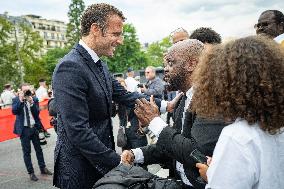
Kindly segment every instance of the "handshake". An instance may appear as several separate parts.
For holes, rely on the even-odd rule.
[[[132,165],[134,162],[135,157],[133,152],[130,150],[124,150],[121,155],[121,163],[129,165]]]

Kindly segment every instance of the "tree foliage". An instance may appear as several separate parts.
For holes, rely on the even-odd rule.
[[[1,42],[0,47],[0,70],[1,76],[0,83],[1,87],[6,83],[12,83],[16,85],[20,85],[21,71],[21,66],[23,69],[24,81],[33,84],[37,83],[38,79],[41,77],[47,77],[47,73],[44,69],[43,64],[40,57],[43,46],[43,40],[37,32],[32,31],[32,28],[25,24],[20,22],[16,23],[12,23],[7,19],[1,16],[0,21],[0,33],[1,37],[0,38]],[[19,58],[17,55],[17,44],[18,48]],[[15,36],[15,35],[17,36],[17,41]]]
[[[69,6],[68,16],[69,18],[69,22],[67,25],[67,31],[66,36],[68,41],[68,45],[71,46],[72,46],[77,42],[79,41],[80,37],[80,19],[83,12],[85,8],[85,4],[84,4],[83,0],[72,0],[71,4]]]
[[[149,65],[156,67],[163,66],[163,55],[166,51],[171,45],[170,39],[169,37],[165,37],[160,41],[154,42],[149,45],[146,52],[147,56],[149,60]]]
[[[12,43],[9,39],[13,34],[13,27],[12,25],[7,19],[0,17],[0,76],[1,74],[0,81],[0,88],[2,89],[4,84],[10,82],[14,83],[18,83],[19,81],[18,66],[16,63],[17,59],[15,55],[15,44]]]
[[[115,73],[116,72],[125,72],[129,66],[137,70],[138,69],[145,68],[148,64],[148,60],[147,60],[145,52],[142,50],[141,45],[138,40],[135,27],[131,24],[125,24],[123,28],[123,34],[124,40],[123,45],[118,46],[115,52],[115,55],[111,58],[104,58],[106,61],[111,72]]]

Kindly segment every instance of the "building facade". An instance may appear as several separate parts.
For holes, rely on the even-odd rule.
[[[54,20],[50,20],[39,17],[41,16],[33,15],[23,15],[25,16],[21,16],[26,19],[31,25],[34,31],[37,31],[44,40],[44,43],[45,49],[55,48],[57,47],[61,47],[61,48],[65,46],[67,42],[66,36],[66,32],[67,26],[63,21]]]

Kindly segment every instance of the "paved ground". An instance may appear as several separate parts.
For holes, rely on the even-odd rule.
[[[52,176],[42,176],[38,167],[35,154],[33,147],[32,148],[32,159],[34,167],[35,173],[39,179],[37,182],[30,181],[29,176],[26,171],[22,155],[22,151],[20,143],[20,140],[17,138],[11,140],[0,143],[0,189],[56,189],[52,185]],[[56,135],[53,129],[50,129],[51,136],[48,140],[48,144],[43,147],[43,151],[47,168],[53,172],[53,165],[54,161],[53,160],[54,150],[56,139]],[[158,165],[153,165],[149,167],[149,171],[160,176],[164,177],[168,175],[168,171],[160,168]],[[114,127],[114,133],[117,133],[118,123],[117,117],[113,119]],[[116,147],[116,151],[121,154],[121,148]]]

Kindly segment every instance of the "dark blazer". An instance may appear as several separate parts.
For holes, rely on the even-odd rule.
[[[184,134],[180,134],[180,132],[173,128],[169,127],[164,128],[160,134],[157,144],[152,146],[152,145],[142,148],[143,153],[144,157],[144,163],[147,164],[166,162],[170,159],[174,160],[174,166],[176,161],[176,160],[180,162],[184,165],[185,173],[188,179],[193,185],[197,189],[201,188],[205,188],[205,184],[196,180],[199,175],[198,169],[195,166],[196,162],[193,161],[190,157],[190,153],[196,148],[204,154],[208,156],[212,156],[214,149],[222,130],[225,126],[229,124],[219,120],[208,120],[197,117],[197,118],[190,112],[186,112],[185,123],[183,133]]]
[[[102,63],[105,79],[101,77],[101,73],[99,68],[85,49],[81,45],[77,44],[61,61],[56,67],[53,76],[53,84],[55,100],[57,105],[58,113],[58,127],[57,131],[58,137],[55,152],[54,185],[60,188],[84,189],[91,188],[95,182],[110,170],[118,165],[120,161],[120,156],[113,150],[115,149],[111,122],[112,100],[116,101],[129,107],[133,107],[136,99],[142,97],[137,93],[129,93],[111,76],[105,63]]]
[[[21,136],[22,132],[24,128],[25,113],[24,112],[24,102],[19,101],[19,97],[15,97],[13,100],[12,105],[12,113],[17,116],[14,124],[14,134]],[[41,124],[39,116],[39,103],[37,98],[35,97],[33,97],[34,105],[30,107],[31,111],[32,114],[35,121],[35,127],[38,129],[42,129]]]

